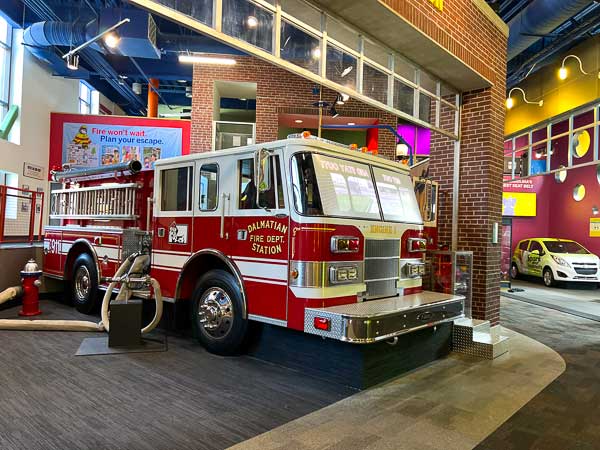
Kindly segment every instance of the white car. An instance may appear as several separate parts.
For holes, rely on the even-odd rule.
[[[546,286],[550,287],[561,281],[592,282],[596,283],[600,282],[600,258],[586,249],[577,242],[570,240],[550,238],[533,238],[520,241],[513,254],[511,266],[511,276],[514,280],[521,275],[528,275],[542,278]]]

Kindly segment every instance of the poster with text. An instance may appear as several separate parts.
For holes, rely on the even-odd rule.
[[[182,155],[182,146],[183,132],[181,128],[134,126],[64,122],[62,138],[62,161],[78,169],[118,164],[136,160],[141,161],[144,169],[153,169],[155,161],[159,159],[178,156]]]

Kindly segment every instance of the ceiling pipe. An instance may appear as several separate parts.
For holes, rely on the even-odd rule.
[[[508,55],[508,61],[517,56],[544,36],[550,33],[564,22],[576,15],[592,3],[592,0],[534,0],[509,22]]]

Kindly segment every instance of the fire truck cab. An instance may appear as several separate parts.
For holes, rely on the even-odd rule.
[[[171,302],[190,301],[191,320],[196,336],[211,352],[234,353],[245,340],[249,320],[285,327],[324,337],[361,345],[393,338],[414,330],[453,320],[463,315],[463,297],[422,291],[426,242],[421,235],[423,223],[407,167],[373,155],[358,152],[336,143],[299,134],[285,140],[215,152],[200,153],[157,161],[153,172],[93,174],[62,171],[63,189],[51,192],[51,216],[62,224],[46,227],[44,246],[44,274],[67,281],[69,293],[80,311],[91,312],[98,305],[104,277],[112,277],[123,259],[134,252],[151,253],[151,265],[146,269],[159,283],[165,300]],[[150,298],[152,292],[139,292],[140,297]]]

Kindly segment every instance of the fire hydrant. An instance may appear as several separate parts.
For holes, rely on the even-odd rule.
[[[20,316],[35,316],[42,313],[39,308],[39,288],[42,284],[40,279],[42,272],[34,259],[30,259],[20,273],[23,290],[23,296],[22,309],[19,313]]]

